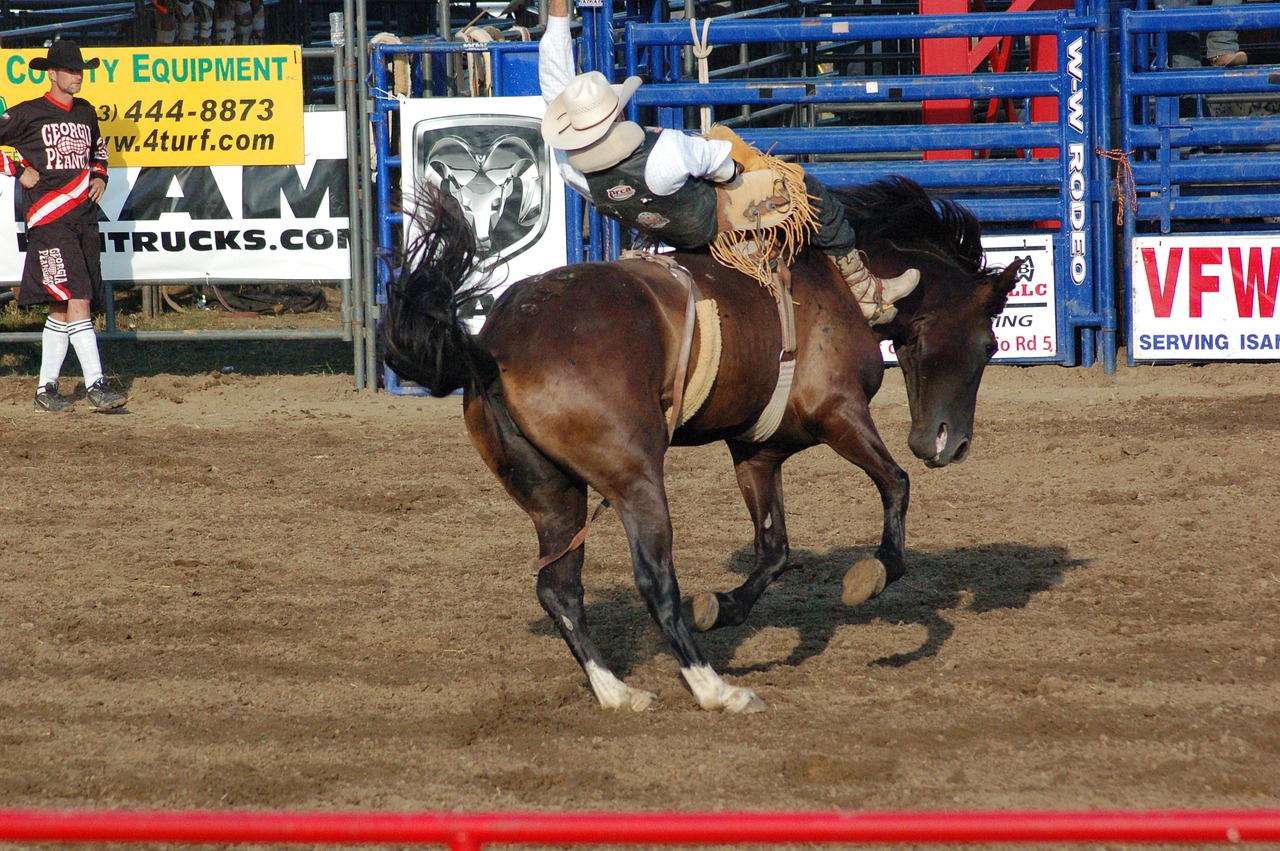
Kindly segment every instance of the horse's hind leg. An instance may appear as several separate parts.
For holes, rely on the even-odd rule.
[[[743,623],[760,596],[777,577],[788,569],[789,547],[784,514],[781,464],[790,455],[764,450],[753,444],[729,443],[738,484],[746,503],[754,526],[755,563],[751,574],[742,585],[730,592],[704,592],[694,597],[692,606],[695,628],[704,631],[723,626],[733,626]]]
[[[467,426],[484,460],[513,498],[532,518],[539,538],[539,559],[563,552],[586,521],[587,496],[585,484],[568,476],[518,432],[500,402],[468,396],[465,409]],[[612,673],[586,627],[581,576],[585,549],[579,546],[537,572],[537,593],[539,601],[586,674],[598,702],[606,709],[646,710],[657,698],[651,693],[629,687]]]
[[[672,561],[672,529],[659,465],[657,472],[633,480],[613,498],[630,544],[636,583],[652,617],[661,629],[680,665],[682,674],[701,707],[705,709],[721,709],[732,712],[760,712],[767,707],[751,689],[729,685],[713,670],[695,641],[681,610],[679,589]]]

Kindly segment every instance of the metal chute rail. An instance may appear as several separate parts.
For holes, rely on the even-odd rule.
[[[925,51],[933,40],[1054,37],[1058,45],[1052,68],[1003,73],[982,72],[850,77],[824,67],[820,52],[814,70],[802,78],[693,80],[683,77],[677,51],[695,42],[688,22],[626,23],[624,45],[626,74],[647,72],[654,81],[642,87],[630,103],[633,120],[652,113],[662,127],[684,127],[689,109],[705,105],[762,110],[785,103],[804,107],[803,124],[739,128],[740,135],[758,147],[805,162],[805,168],[831,186],[848,186],[896,173],[911,177],[940,195],[961,201],[980,217],[990,232],[1052,234],[1057,308],[1057,345],[1053,351],[1036,351],[1014,361],[1091,365],[1099,357],[1111,368],[1115,357],[1115,305],[1110,285],[1109,193],[1096,139],[1108,126],[1107,99],[1096,94],[1107,90],[1108,70],[1104,45],[1096,37],[1107,17],[1076,10],[749,21],[713,21],[705,36],[709,46],[781,42],[827,49],[842,44],[914,41]],[[947,100],[1002,100],[1014,103],[1014,122],[972,123],[967,109],[958,123],[922,123],[925,105]],[[1036,121],[1032,104],[1047,98],[1057,103],[1053,121]],[[847,116],[879,107],[874,124],[850,126]],[[978,156],[934,158],[956,149],[980,152]]]

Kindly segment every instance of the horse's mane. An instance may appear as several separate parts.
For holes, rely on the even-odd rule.
[[[860,243],[865,244],[872,240],[927,242],[945,256],[957,262],[973,274],[981,274],[986,271],[981,241],[981,225],[972,213],[954,201],[933,199],[918,182],[899,176],[891,176],[850,190],[836,189],[830,190],[833,196],[844,205],[847,219],[858,235]]]

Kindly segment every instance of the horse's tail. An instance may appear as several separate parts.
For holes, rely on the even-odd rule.
[[[421,385],[434,396],[443,396],[469,384],[484,389],[498,374],[497,363],[469,332],[462,315],[465,307],[490,289],[476,262],[477,247],[475,234],[457,201],[447,191],[430,185],[417,197],[413,215],[420,227],[419,236],[406,248],[400,272],[389,286],[381,333],[385,364],[398,374]]]

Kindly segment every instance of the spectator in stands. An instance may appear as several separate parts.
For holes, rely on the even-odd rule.
[[[110,389],[103,373],[91,311],[103,292],[98,221],[99,207],[108,180],[106,144],[100,134],[96,112],[89,102],[75,96],[81,89],[85,69],[97,68],[100,59],[85,60],[75,41],[55,40],[45,57],[30,60],[30,71],[46,71],[51,88],[43,97],[19,103],[0,115],[0,144],[14,147],[20,156],[19,163],[4,156],[4,173],[18,173],[27,232],[26,260],[18,298],[18,305],[50,304],[43,332],[41,367],[35,401],[37,409],[54,412],[66,410],[75,400],[59,394],[58,379],[69,348],[74,348],[84,376],[89,403],[100,411],[124,406],[127,397]]]
[[[262,44],[265,40],[265,10],[263,0],[152,0],[156,18],[157,44],[182,46],[199,45]]]
[[[187,46],[199,44],[208,44],[212,43],[213,21],[213,0],[198,3],[194,0],[151,0],[156,13],[157,43],[163,45]]]
[[[610,216],[660,242],[685,249],[702,247],[716,237],[718,194],[713,185],[733,182],[742,169],[731,156],[732,141],[697,137],[673,130],[646,130],[624,118],[623,109],[641,81],[636,76],[615,87],[599,72],[576,75],[570,28],[568,0],[551,0],[546,30],[539,46],[540,91],[550,106],[543,120],[542,136],[556,151],[556,158],[566,183]],[[806,174],[803,187],[813,199],[818,222],[810,241],[834,260],[871,325],[891,321],[897,312],[892,303],[910,293],[919,282],[919,271],[912,268],[895,278],[879,280],[866,267],[842,208],[816,179]]]
[[[1233,67],[1245,65],[1248,60],[1247,54],[1239,49],[1238,33],[1234,30],[1218,30],[1207,33],[1204,52],[1210,65],[1217,67]],[[1169,66],[1173,68],[1193,68],[1202,66],[1200,39],[1198,33],[1170,33],[1168,38],[1169,50]],[[1200,0],[1163,0],[1162,6],[1166,8],[1179,8],[1196,6]],[[1210,0],[1213,6],[1239,6],[1244,0]]]

